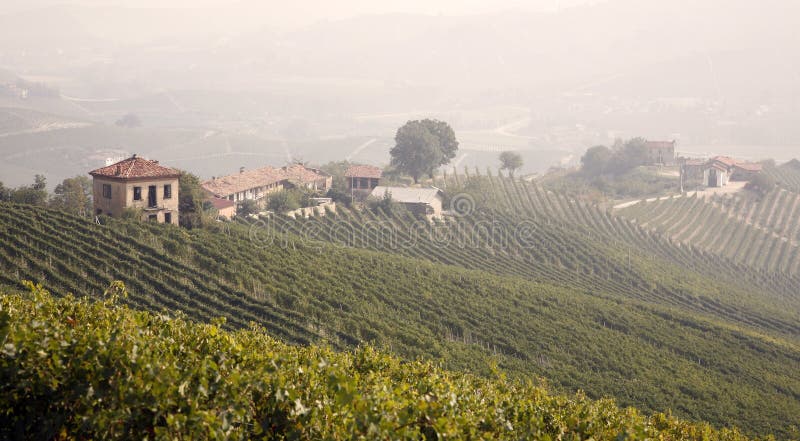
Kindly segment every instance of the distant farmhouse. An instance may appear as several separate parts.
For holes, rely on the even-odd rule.
[[[647,141],[645,143],[648,155],[648,165],[664,165],[669,166],[676,165],[676,146],[677,142],[674,140],[672,141]]]
[[[331,186],[333,178],[317,168],[310,168],[300,164],[276,168],[269,166],[251,170],[240,169],[240,173],[233,175],[213,178],[202,183],[203,188],[211,198],[224,199],[236,203],[248,200],[258,201],[270,194],[279,190],[300,187],[312,190],[327,191]]]
[[[344,175],[347,179],[348,190],[353,193],[370,194],[374,188],[380,185],[380,180],[382,176],[382,170],[377,167],[366,165],[355,165],[350,167],[346,170]]]
[[[398,187],[376,186],[371,193],[371,197],[382,198],[388,195],[393,201],[402,205],[412,213],[418,216],[424,216],[430,218],[442,216],[443,206],[443,194],[440,189],[433,187],[424,188],[406,187]]]
[[[140,158],[135,155],[105,167],[94,170],[89,173],[93,178],[93,204],[96,215],[106,215],[119,218],[127,208],[142,209],[142,219],[160,223],[179,224],[179,183],[180,171],[160,165],[157,161]]]
[[[717,156],[707,161],[703,168],[703,182],[706,187],[725,187],[729,181],[749,181],[756,175],[762,171],[762,164],[738,161],[732,158],[724,156]]]

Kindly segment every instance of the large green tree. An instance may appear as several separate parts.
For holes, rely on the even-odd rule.
[[[522,168],[523,162],[523,158],[519,153],[510,151],[504,151],[499,155],[499,159],[501,163],[501,170],[507,170],[512,177],[514,173],[517,169]]]
[[[622,175],[634,169],[639,166],[647,164],[649,157],[646,142],[643,138],[634,138],[627,141],[617,140],[612,148],[600,145],[590,148],[581,159],[583,173],[589,176],[614,175]]]
[[[281,214],[300,208],[300,202],[298,201],[298,197],[296,193],[289,190],[281,190],[270,195],[268,200],[267,207],[268,210]]]
[[[251,215],[257,214],[261,211],[257,201],[250,199],[240,202],[237,206],[237,216],[245,217]]]
[[[605,174],[608,168],[610,162],[613,156],[612,150],[607,147],[602,145],[598,145],[590,148],[587,151],[581,158],[582,169],[584,173],[593,176]]]
[[[423,175],[432,176],[435,169],[440,166],[446,164],[455,157],[459,145],[453,130],[446,122],[436,120],[427,119],[410,121],[398,129],[395,138],[396,145],[391,150],[391,165],[401,172],[412,176],[416,184]]]
[[[70,213],[83,214],[91,212],[92,204],[91,196],[92,190],[92,182],[85,176],[78,176],[65,179],[55,187],[54,196],[50,201],[50,205],[55,208],[70,212]]]
[[[205,195],[200,183],[200,179],[193,174],[183,171],[179,179],[179,211],[180,209],[179,222],[180,226],[191,229],[202,227],[204,223],[204,203]]]

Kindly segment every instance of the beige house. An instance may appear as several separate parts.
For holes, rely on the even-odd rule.
[[[178,170],[162,166],[158,162],[138,157],[134,154],[132,157],[88,173],[93,177],[93,204],[96,215],[105,215],[119,218],[128,207],[142,210],[142,220],[178,225],[179,221],[179,180],[180,174]]]
[[[382,170],[378,167],[366,165],[353,165],[348,168],[344,175],[347,180],[348,189],[353,193],[357,193],[370,194],[374,188],[380,185],[380,180],[382,176]]]

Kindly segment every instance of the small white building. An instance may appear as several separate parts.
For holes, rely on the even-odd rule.
[[[706,187],[713,188],[723,187],[726,186],[729,180],[729,168],[714,162],[713,162],[704,167],[703,177],[703,181]]]
[[[435,187],[420,188],[414,187],[400,187],[378,186],[372,190],[370,196],[378,198],[382,198],[388,195],[393,201],[403,205],[411,212],[416,215],[421,215],[430,218],[442,216],[443,206],[443,194],[441,190]]]
[[[727,185],[729,181],[749,181],[763,170],[761,164],[740,161],[726,156],[717,156],[709,160],[703,167],[703,181],[706,187],[723,187]]]

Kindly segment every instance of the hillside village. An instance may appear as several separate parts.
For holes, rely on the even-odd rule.
[[[329,193],[333,188],[334,177],[320,168],[297,163],[280,167],[266,165],[251,170],[241,167],[237,173],[213,177],[200,183],[204,196],[203,203],[216,212],[219,219],[229,220],[234,218],[244,205],[250,206],[245,214],[267,213],[271,195],[292,190],[301,190],[309,194],[302,206],[289,208],[280,213],[295,216],[323,215],[328,211],[335,211],[336,203]],[[177,225],[179,219],[178,192],[180,171],[160,164],[157,160],[134,156],[89,172],[93,179],[94,214],[121,217],[126,210],[143,209],[141,219]],[[681,187],[675,189],[676,194],[684,193],[690,181],[709,189],[726,187],[730,182],[750,182],[762,172],[763,165],[721,156],[702,159],[678,156],[676,152],[677,141],[646,141],[646,158],[642,165],[658,167],[660,173],[677,173]],[[377,166],[353,164],[348,166],[342,175],[335,177],[347,187],[343,198],[339,195],[340,202],[359,203],[388,197],[414,214],[428,219],[441,218],[450,214],[444,205],[444,192],[433,185],[381,185],[384,170]]]

